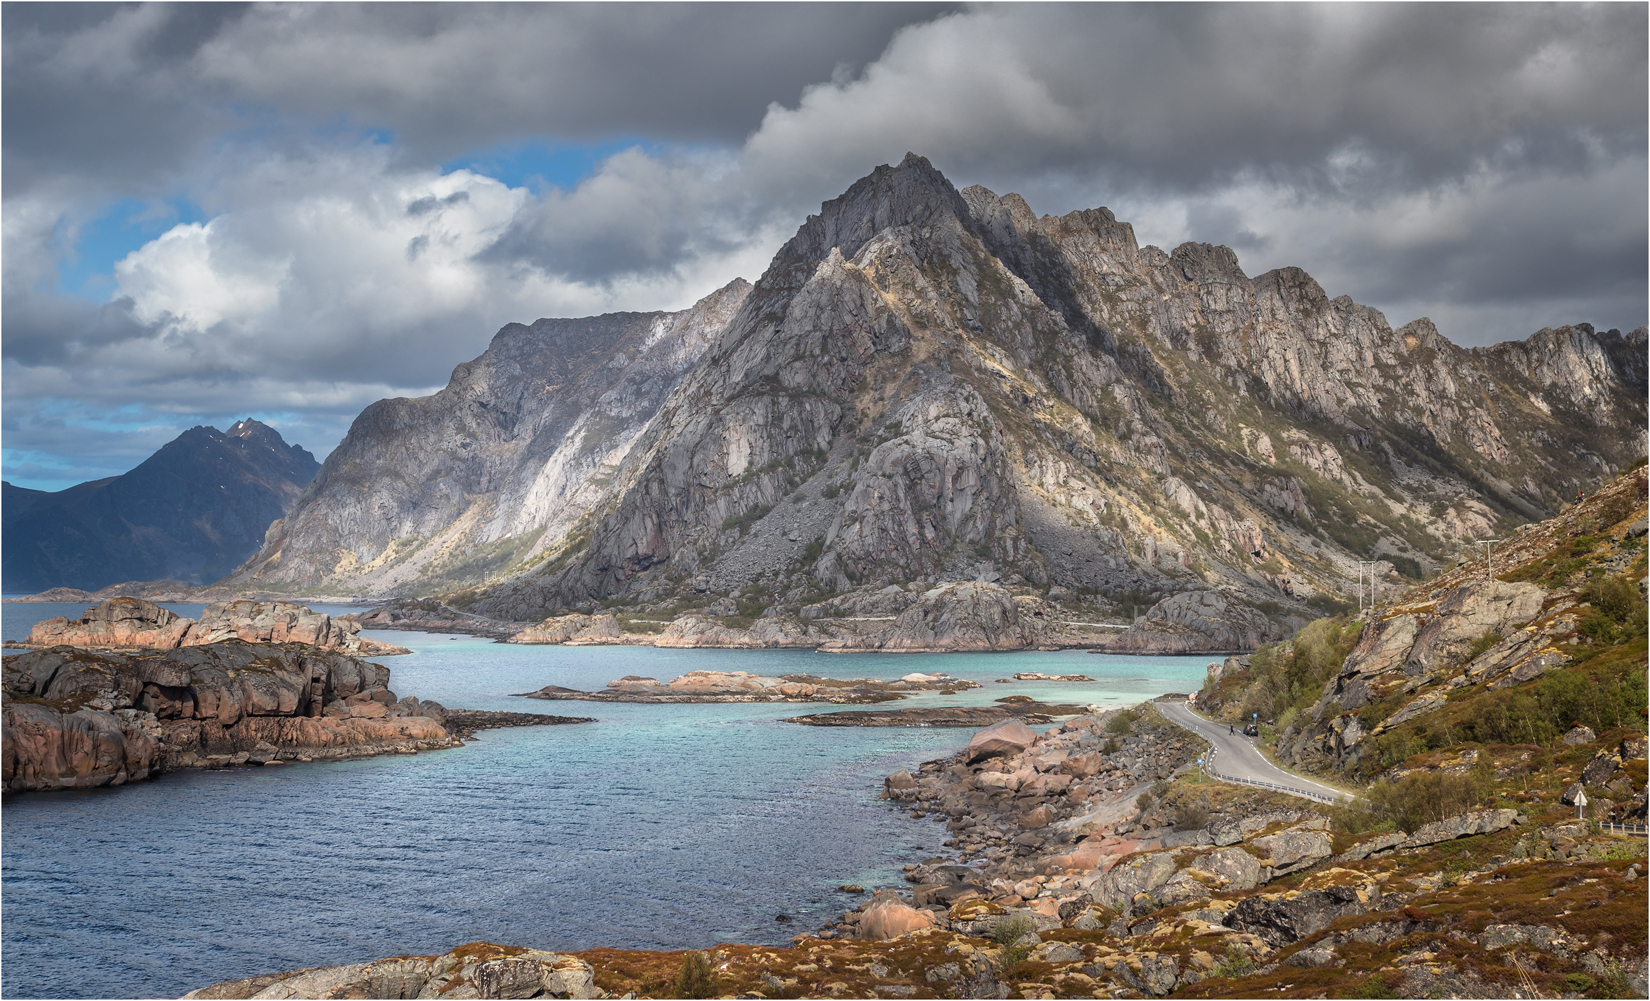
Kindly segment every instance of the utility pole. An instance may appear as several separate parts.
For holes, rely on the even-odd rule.
[[[1486,580],[1493,580],[1493,545],[1506,540],[1498,539],[1485,539],[1483,540],[1474,540],[1474,545],[1485,546],[1486,576]]]
[[[1370,583],[1368,609],[1372,615],[1375,605],[1376,567],[1379,561],[1358,561],[1359,571],[1359,615],[1364,613],[1364,605],[1362,585],[1365,571],[1367,568]]]

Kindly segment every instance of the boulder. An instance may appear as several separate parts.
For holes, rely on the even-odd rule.
[[[1174,873],[1176,866],[1172,855],[1160,852],[1138,856],[1114,867],[1096,879],[1089,891],[1099,906],[1114,910],[1122,910],[1134,901],[1136,896],[1143,893],[1148,894],[1167,883]]]
[[[965,761],[972,763],[995,757],[1010,756],[1021,753],[1034,743],[1037,735],[1029,726],[1017,719],[1007,719],[980,730],[971,737],[965,752]]]
[[[1584,782],[1577,781],[1568,786],[1560,796],[1560,804],[1567,806],[1574,806],[1578,798],[1584,793]]]
[[[1021,819],[1021,826],[1029,830],[1041,828],[1052,822],[1056,816],[1053,811],[1048,805],[1044,804],[1026,813]]]
[[[1193,870],[1187,869],[1176,873],[1154,893],[1153,897],[1160,906],[1166,907],[1208,899],[1211,895],[1210,889],[1200,881]]]
[[[1271,835],[1254,839],[1248,843],[1251,849],[1262,854],[1260,864],[1271,868],[1274,875],[1282,875],[1308,866],[1333,854],[1329,836],[1321,831],[1288,830]]]
[[[1320,945],[1300,950],[1283,960],[1284,965],[1305,969],[1310,969],[1345,965],[1344,961],[1328,946]]]
[[[1165,995],[1174,990],[1179,980],[1179,970],[1176,958],[1171,955],[1159,953],[1145,953],[1138,956],[1138,968],[1129,963],[1119,963],[1115,970],[1138,992],[1156,997]]]
[[[1194,868],[1219,880],[1224,884],[1224,889],[1231,891],[1250,889],[1259,883],[1261,864],[1255,857],[1241,848],[1232,847],[1217,850],[1198,857],[1193,863]]]
[[[1370,909],[1368,899],[1354,887],[1336,886],[1324,889],[1302,891],[1294,895],[1263,895],[1244,898],[1229,913],[1225,924],[1237,930],[1255,935],[1271,947],[1276,948],[1293,943],[1325,929],[1337,918],[1365,913]]]
[[[1397,847],[1409,838],[1404,832],[1395,832],[1380,835],[1360,842],[1335,858],[1339,862],[1362,860],[1380,852]]]
[[[880,941],[894,938],[935,925],[933,912],[914,908],[897,900],[883,899],[873,903],[863,912],[857,925],[859,938],[870,941]]]
[[[1581,781],[1590,788],[1602,785],[1609,781],[1621,767],[1622,759],[1620,754],[1610,749],[1601,749],[1582,769]]]
[[[1580,723],[1576,723],[1561,737],[1561,742],[1570,746],[1577,746],[1591,743],[1597,739],[1596,735],[1592,729]]]

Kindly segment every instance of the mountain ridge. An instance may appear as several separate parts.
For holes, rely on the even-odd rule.
[[[1379,310],[1328,294],[1300,267],[1246,276],[1230,248],[1188,242],[1170,252],[1136,243],[1132,227],[1103,208],[1037,218],[1019,195],[955,188],[927,160],[910,154],[899,166],[881,166],[804,221],[755,284],[723,298],[666,391],[639,395],[600,461],[565,473],[558,499],[579,495],[526,539],[522,524],[474,532],[451,505],[410,545],[405,527],[363,544],[319,543],[314,518],[350,521],[326,470],[290,518],[226,585],[313,593],[442,594],[456,607],[511,621],[614,604],[675,614],[725,598],[783,617],[845,592],[977,578],[1039,593],[1055,586],[1102,613],[1203,589],[1266,612],[1284,634],[1316,614],[1305,606],[1350,598],[1358,559],[1378,559],[1383,580],[1413,579],[1450,560],[1466,539],[1540,517],[1601,476],[1644,454],[1645,331],[1598,333],[1585,324],[1540,331],[1523,341],[1466,350],[1447,341],[1425,317],[1393,330]],[[450,555],[400,579],[360,573],[357,564],[386,566],[444,538]],[[365,419],[357,448],[389,454],[408,443]],[[500,474],[526,480],[541,457]],[[408,489],[409,506],[436,494]]]
[[[298,445],[288,445],[274,428],[248,418],[221,432],[206,426],[192,427],[125,474],[87,482],[53,493],[4,484],[5,588],[9,591],[36,591],[64,585],[90,591],[123,581],[170,578],[196,585],[218,580],[255,550],[271,520],[281,517],[321,466],[311,454]]]

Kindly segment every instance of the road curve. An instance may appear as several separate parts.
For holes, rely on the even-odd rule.
[[[1209,740],[1214,748],[1213,768],[1223,775],[1318,793],[1337,799],[1349,796],[1345,792],[1282,769],[1266,759],[1253,744],[1254,738],[1246,737],[1240,732],[1234,734],[1226,724],[1217,724],[1195,714],[1182,702],[1155,702],[1155,707],[1169,720]]]

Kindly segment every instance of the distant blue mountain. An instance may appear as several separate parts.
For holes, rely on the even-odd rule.
[[[226,433],[201,425],[188,430],[127,473],[49,493],[0,483],[1,587],[8,592],[33,592],[59,586],[91,590],[126,581],[169,579],[194,584],[207,584],[224,576],[257,551],[271,522],[284,516],[320,468],[316,458],[302,447],[285,443],[277,430],[250,418],[236,423]]]

